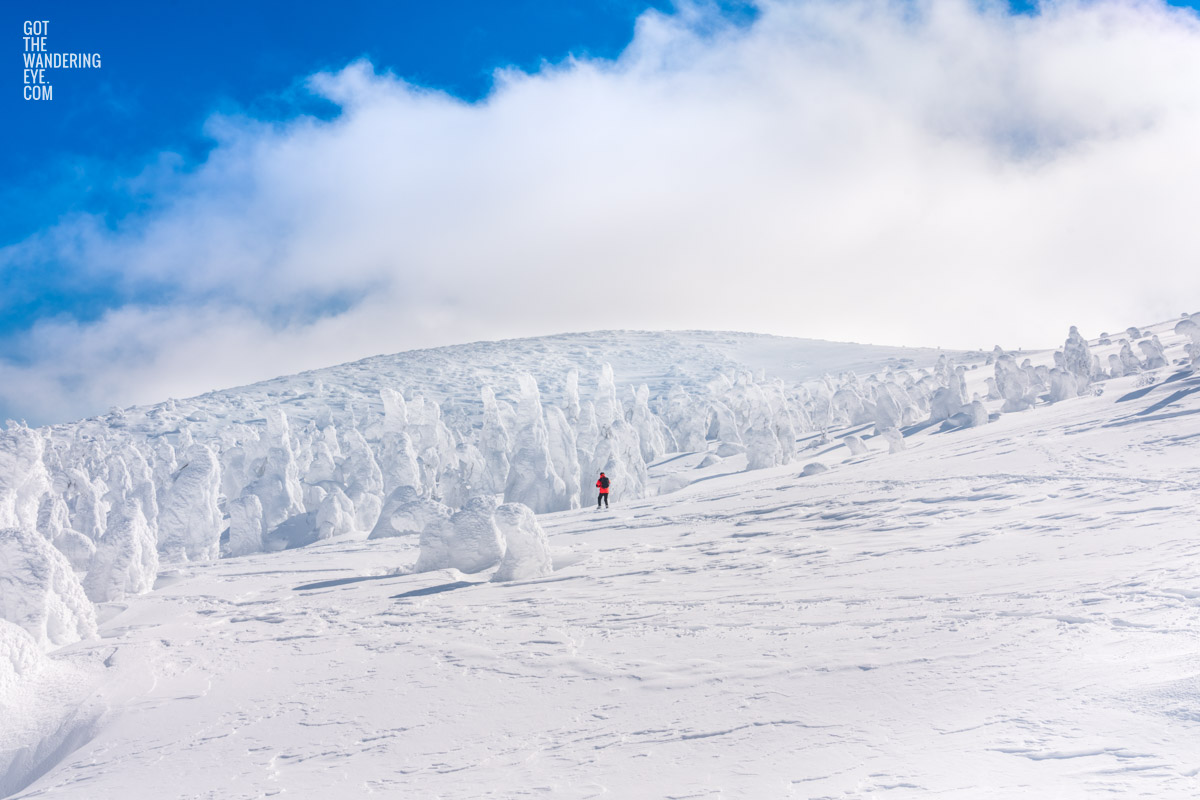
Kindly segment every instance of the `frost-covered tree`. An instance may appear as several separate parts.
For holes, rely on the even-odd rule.
[[[1049,398],[1050,402],[1058,402],[1077,397],[1079,393],[1078,376],[1070,371],[1056,367],[1050,373],[1050,387]]]
[[[644,496],[648,477],[646,465],[641,456],[640,444],[633,428],[623,420],[617,419],[603,431],[587,472],[588,480],[582,490],[582,501],[589,505],[595,501],[594,481],[600,472],[605,472],[611,483],[611,496],[614,501],[640,498]]]
[[[544,411],[548,437],[548,441],[552,464],[557,475],[562,479],[569,508],[579,508],[581,489],[581,477],[576,434],[567,417],[561,410],[553,406],[545,406]]]
[[[412,571],[419,572],[453,568],[465,573],[476,573],[497,565],[502,559],[505,549],[504,538],[493,517],[496,506],[494,498],[481,496],[472,499],[449,518],[437,518],[430,522],[421,533],[419,557]]]
[[[936,422],[949,419],[962,412],[965,406],[959,389],[956,385],[939,387],[934,393],[930,403],[930,421]],[[997,361],[997,366],[1001,362]],[[999,383],[999,373],[997,377]]]
[[[164,499],[159,516],[159,551],[164,561],[171,562],[215,559],[219,553],[219,538],[223,529],[222,516],[218,508],[219,478],[217,459],[209,448],[202,444],[195,444],[186,449],[183,457],[181,467]]]
[[[513,449],[509,457],[510,471],[504,494],[505,501],[523,503],[539,514],[571,508],[564,481],[555,472],[549,445],[549,438],[536,381],[531,374],[525,373],[519,376],[520,396],[517,412],[517,426],[513,439]]]
[[[744,411],[746,415],[745,429],[742,433],[742,440],[746,447],[747,469],[751,470],[772,467],[783,463],[783,447],[777,435],[771,408],[760,387],[752,386],[745,387],[745,397]]]
[[[1143,339],[1137,343],[1142,352],[1145,365],[1147,369],[1157,369],[1165,367],[1168,365],[1163,346],[1156,335],[1148,339]]]
[[[123,600],[126,596],[148,592],[153,588],[159,565],[156,536],[143,510],[142,501],[131,495],[118,500],[108,515],[105,535],[98,542],[83,584],[88,598],[97,603]]]
[[[568,373],[565,382],[566,404],[565,411],[565,415],[568,421],[574,426],[580,418],[581,408],[579,389],[579,372],[575,369],[571,369]]]
[[[528,580],[546,576],[554,572],[547,536],[538,523],[534,514],[528,507],[521,504],[505,504],[496,508],[494,520],[505,541],[505,551],[499,567],[492,577],[492,581]]]
[[[334,487],[325,497],[317,511],[315,517],[316,538],[320,540],[327,539],[353,532],[356,528],[355,506],[339,487]]]
[[[617,419],[624,417],[617,398],[613,368],[607,362],[602,365],[594,402],[595,421],[601,430],[610,425]]]
[[[248,493],[228,503],[229,518],[229,532],[228,555],[234,557],[248,555],[263,551],[266,534],[262,504],[258,496]]]
[[[1119,355],[1120,364],[1124,375],[1131,375],[1140,373],[1143,368],[1141,361],[1133,352],[1128,340],[1122,339],[1120,343],[1121,347]]]
[[[0,529],[0,618],[16,624],[30,634],[41,648],[49,649],[96,635],[95,609],[87,597],[76,574],[64,556],[32,528],[10,528]]]
[[[706,437],[708,430],[708,404],[691,396],[682,386],[673,385],[668,394],[665,413],[666,423],[670,428],[676,441],[678,449],[683,452],[696,452],[704,450],[707,446]]]
[[[0,432],[0,527],[19,527],[36,530],[39,509],[42,498],[50,489],[50,478],[43,461],[45,443],[41,433],[22,425],[11,424],[8,429]]]
[[[643,461],[652,462],[665,453],[674,451],[676,447],[674,437],[667,425],[652,412],[649,406],[649,390],[646,384],[642,384],[635,390],[631,387],[632,401],[629,422],[638,435]]]
[[[1074,377],[1077,394],[1085,392],[1092,382],[1092,356],[1087,341],[1079,332],[1076,326],[1070,326],[1069,335],[1063,347],[1063,369]]]
[[[906,449],[906,444],[903,435],[899,430],[893,428],[885,431],[880,435],[888,442],[889,448],[889,452],[893,454],[902,451]]]
[[[367,538],[374,539],[404,536],[419,536],[433,522],[443,520],[449,520],[453,512],[446,505],[422,496],[413,486],[402,486],[393,492],[385,501],[377,523]]]
[[[509,433],[501,415],[494,392],[490,386],[484,385],[481,390],[483,418],[479,446],[486,467],[480,489],[482,493],[499,494],[503,493],[507,484],[510,467],[508,456],[511,446]]]
[[[1018,366],[1012,355],[1005,354],[995,359],[995,381],[998,392],[1005,399],[1001,410],[1006,413],[1024,410],[1032,407],[1036,401],[1036,391],[1027,372]]]
[[[596,420],[594,403],[590,400],[582,402],[580,416],[576,426],[576,440],[580,464],[585,465],[590,463],[600,439],[600,429]]]
[[[380,439],[378,463],[381,473],[383,495],[389,494],[402,485],[421,488],[421,472],[413,442],[406,430],[409,423],[408,410],[402,394],[394,389],[384,388],[381,392],[385,413]]]
[[[725,403],[715,398],[710,400],[710,408],[707,438],[718,441],[738,444],[742,444],[742,438],[734,411]]]
[[[1174,331],[1177,335],[1186,336],[1190,340],[1186,347],[1186,351],[1190,357],[1193,368],[1200,367],[1200,326],[1194,316],[1179,321],[1174,327]]]
[[[413,441],[413,445],[422,474],[422,485],[437,495],[437,478],[441,474],[443,466],[454,461],[456,444],[453,435],[443,421],[441,409],[438,403],[418,394],[408,405],[409,433]]]
[[[866,445],[860,437],[856,435],[848,435],[842,438],[843,443],[849,449],[852,456],[859,456],[868,454],[868,449]]]
[[[1123,377],[1125,373],[1125,369],[1120,358],[1117,354],[1111,354],[1108,356],[1109,370],[1108,370],[1110,377],[1115,378]]]

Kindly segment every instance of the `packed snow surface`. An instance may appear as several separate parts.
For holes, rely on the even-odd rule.
[[[338,436],[310,375],[153,409],[135,409],[38,435],[17,427],[1,452],[8,463],[46,466],[0,477],[0,507],[12,556],[0,569],[0,588],[13,612],[0,621],[0,797],[115,798],[303,796],[476,797],[1197,797],[1200,784],[1200,386],[1192,328],[1173,322],[1090,341],[1074,330],[1059,353],[958,356],[958,366],[934,352],[882,353],[851,345],[814,375],[797,373],[805,345],[721,334],[687,334],[673,354],[670,335],[621,334],[592,374],[563,353],[589,337],[480,346],[474,363],[462,353],[417,396],[369,381],[368,366],[347,365]],[[548,477],[529,497],[541,501],[576,481],[586,501],[602,453],[643,496],[615,495],[612,511],[577,508],[536,515],[486,478],[490,464]],[[220,439],[236,415],[256,432],[240,443]],[[716,342],[762,361],[730,367]]]

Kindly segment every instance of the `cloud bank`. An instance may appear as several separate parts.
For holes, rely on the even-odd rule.
[[[309,77],[308,89],[341,107],[333,120],[298,117],[284,123],[214,116],[208,127],[217,144],[203,164],[184,171],[166,157],[130,184],[147,197],[144,210],[114,226],[79,216],[0,252],[0,270],[51,268],[111,287],[129,301],[94,320],[46,319],[7,341],[0,365],[0,413],[43,422],[199,392],[386,352],[479,339],[607,328],[732,329],[876,343],[965,347],[1053,345],[1072,323],[1088,334],[1200,310],[1200,266],[1195,210],[1200,206],[1200,24],[1195,13],[1151,2],[1052,3],[1033,16],[1011,16],[999,6],[947,0],[927,2],[765,2],[752,25],[731,25],[705,6],[641,16],[632,42],[616,61],[573,60],[531,73],[501,72],[491,95],[474,105],[415,86],[362,62]]]

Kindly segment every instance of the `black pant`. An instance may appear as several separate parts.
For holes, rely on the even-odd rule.
[[[603,506],[608,509],[608,492],[598,494],[597,508],[601,507],[601,502],[603,502]]]

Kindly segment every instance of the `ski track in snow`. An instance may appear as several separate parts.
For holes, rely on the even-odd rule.
[[[28,744],[0,795],[18,798],[228,798],[361,796],[463,798],[1197,797],[1200,787],[1200,399],[1195,375],[1139,388],[1134,377],[1107,382],[1103,394],[1002,416],[987,426],[941,434],[934,426],[911,432],[901,453],[868,438],[866,456],[826,444],[805,452],[790,466],[746,472],[737,457],[697,470],[702,454],[667,455],[650,468],[658,482],[686,474],[692,485],[654,499],[541,516],[554,556],[555,573],[547,578],[498,584],[453,570],[406,575],[418,552],[416,538],[334,538],[304,548],[163,569],[154,592],[101,606],[100,637],[55,650],[49,671],[29,680],[33,707],[13,718],[37,731],[5,730],[0,745]],[[801,466],[818,456],[830,471],[798,478]]]

